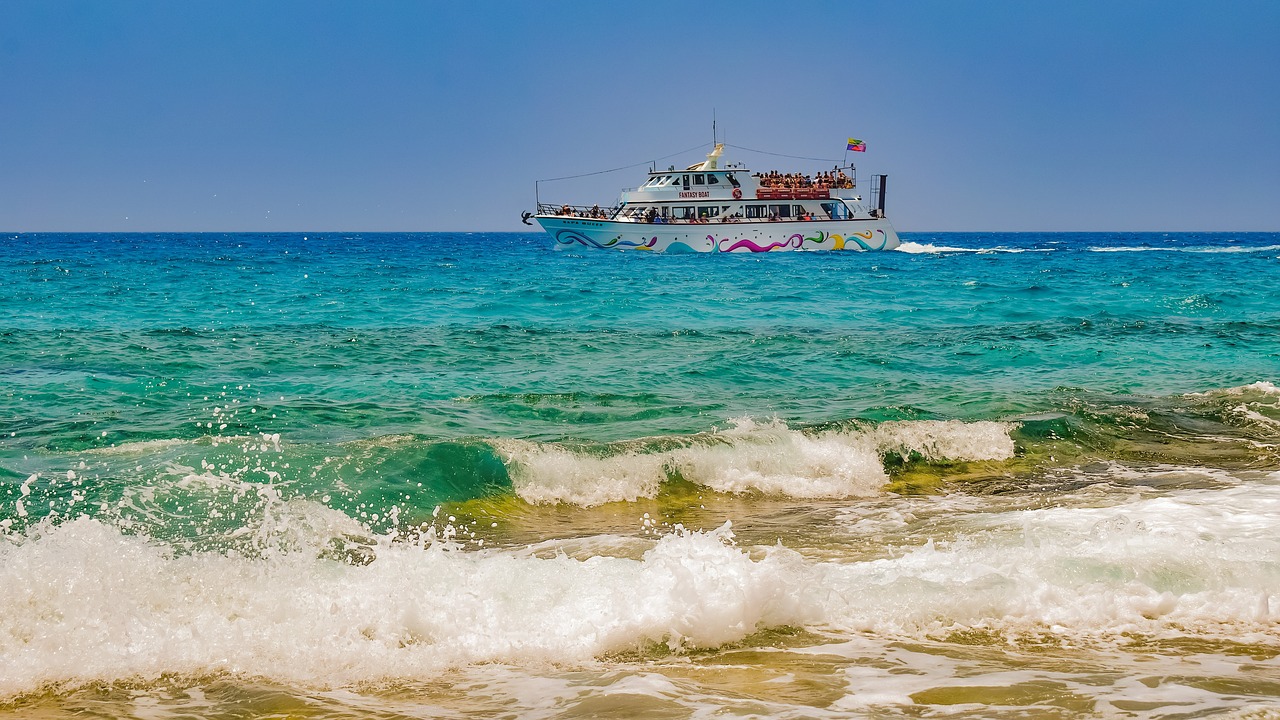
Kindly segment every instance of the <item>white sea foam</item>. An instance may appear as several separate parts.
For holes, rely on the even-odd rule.
[[[761,422],[742,417],[725,430],[692,438],[688,446],[662,452],[624,452],[604,455],[572,450],[558,444],[502,440],[494,444],[507,460],[516,494],[530,503],[565,503],[588,506],[655,496],[663,482],[672,474],[720,492],[758,492],[807,499],[875,496],[888,479],[881,459],[885,454],[918,455],[927,461],[963,461],[1000,460],[1013,457],[1012,424],[995,422],[925,421],[888,422],[869,428],[808,433],[793,429],[780,421]]]
[[[1219,489],[1116,498],[1112,505],[1051,507],[998,512],[998,497],[985,512],[956,507],[959,536],[923,542],[902,534],[888,556],[866,561],[825,562],[782,547],[738,548],[727,529],[666,535],[640,557],[546,555],[517,551],[463,551],[446,545],[380,541],[367,564],[337,562],[316,551],[348,523],[296,525],[309,542],[252,557],[222,552],[179,553],[156,541],[83,517],[0,538],[0,699],[57,686],[102,681],[153,680],[163,675],[226,673],[308,686],[436,677],[447,668],[486,663],[586,663],[604,654],[663,642],[672,647],[712,647],[736,641],[763,627],[805,626],[852,638],[925,640],[964,630],[1054,642],[1123,644],[1129,635],[1220,638],[1247,643],[1280,644],[1280,487],[1263,481]],[[903,694],[885,685],[881,702]]]
[[[965,253],[983,254],[1006,253],[1015,254],[1029,252],[1055,252],[1054,248],[1010,248],[1002,246],[991,248],[966,248],[935,245],[931,243],[919,243],[911,241],[904,241],[894,250],[911,254]]]
[[[224,672],[327,685],[388,678],[430,676],[447,667],[476,662],[580,662],[647,641],[712,646],[739,639],[757,627],[814,619],[802,607],[804,562],[794,552],[776,551],[757,561],[725,541],[727,531],[666,537],[640,560],[597,556],[589,559],[516,557],[505,553],[472,553],[385,543],[369,565],[352,567],[299,551],[253,560],[213,552],[182,556],[144,538],[127,536],[100,522],[81,517],[0,547],[0,698],[58,683],[157,677],[162,674]]]
[[[515,440],[497,440],[493,444],[507,459],[515,493],[527,502],[538,504],[570,503],[588,507],[616,501],[633,501],[641,497],[654,497],[665,476],[666,455],[629,452],[606,457],[599,457],[571,450],[555,444],[544,444]]]
[[[721,492],[741,492],[756,491],[799,498],[853,497],[874,495],[888,480],[872,437],[860,432],[829,432],[809,435],[790,429],[780,421],[761,423],[746,418],[737,420],[732,428],[716,434],[717,442],[680,449],[670,453],[670,463],[684,478]]]

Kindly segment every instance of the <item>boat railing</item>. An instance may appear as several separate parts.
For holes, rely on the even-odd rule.
[[[537,215],[543,215],[584,218],[589,219],[613,219],[620,207],[600,208],[596,206],[561,205],[545,203],[537,203]]]
[[[758,188],[756,192],[757,199],[827,199],[832,197],[831,188],[823,188],[810,187],[806,188]]]

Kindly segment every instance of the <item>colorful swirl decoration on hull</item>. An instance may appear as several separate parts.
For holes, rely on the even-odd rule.
[[[655,236],[642,242],[623,240],[621,235],[616,236],[605,243],[601,243],[576,230],[568,229],[559,229],[555,236],[557,242],[563,245],[581,244],[585,246],[600,249],[623,249],[652,250],[659,239]]]
[[[766,252],[793,246],[797,249],[801,249],[804,239],[801,234],[794,234],[784,241],[760,245],[748,239],[741,239],[733,241],[728,238],[720,240],[717,246],[720,252],[732,252],[744,249],[753,253]],[[710,240],[714,240],[713,236],[708,236]],[[726,247],[725,243],[732,243]]]
[[[739,239],[723,238],[718,241],[712,236],[707,236],[717,251],[723,252],[746,251],[756,253],[793,248],[797,250],[808,249],[828,249],[841,250],[845,249],[882,250],[888,242],[888,235],[880,229],[854,233],[844,236],[818,231],[812,236],[804,237],[800,234],[791,235],[787,240],[769,243],[762,245],[748,239]],[[877,233],[880,237],[880,245],[873,246],[865,242],[875,238]]]

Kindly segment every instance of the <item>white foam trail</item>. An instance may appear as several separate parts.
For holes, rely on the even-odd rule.
[[[567,503],[584,506],[654,497],[670,473],[720,492],[759,492],[804,499],[863,497],[877,494],[888,479],[881,457],[889,452],[900,455],[917,454],[927,461],[972,461],[1009,459],[1014,453],[1010,424],[994,422],[926,421],[887,422],[872,428],[807,433],[792,429],[779,420],[762,423],[743,417],[726,430],[693,438],[688,446],[664,452],[625,452],[606,456],[572,451],[560,445],[501,440],[493,443],[507,461],[516,494],[530,503]]]
[[[930,243],[919,243],[911,241],[901,243],[895,250],[901,252],[913,254],[964,253],[986,254],[1001,253],[1009,253],[1013,254],[1029,252],[1054,252],[1055,248],[1009,248],[1001,246],[990,248],[966,248],[934,245]]]
[[[911,254],[925,254],[949,252],[977,252],[977,249],[943,246],[939,246],[928,243],[918,243],[911,241],[904,241],[894,250]]]
[[[1110,499],[1116,504],[1001,511],[996,497],[985,511],[937,499],[953,515],[959,535],[922,542],[900,534],[876,560],[830,562],[808,559],[781,546],[746,549],[734,546],[727,527],[714,532],[672,534],[658,541],[640,557],[536,555],[521,551],[471,551],[382,541],[368,565],[340,563],[313,552],[332,529],[298,526],[313,535],[309,548],[250,557],[220,552],[176,553],[169,547],[85,517],[0,538],[0,699],[65,685],[225,673],[316,687],[436,677],[447,668],[486,663],[586,663],[601,655],[663,642],[673,647],[723,645],[767,627],[802,626],[852,637],[925,640],[964,630],[1077,644],[1128,642],[1127,635],[1212,638],[1280,645],[1280,486],[1249,482],[1234,487]]]
[[[1018,254],[1018,252],[1057,252],[1056,247],[1007,247],[1003,246],[989,247],[952,247],[944,245],[935,245],[931,242],[915,242],[907,241],[892,249],[901,252],[908,252],[912,255],[939,254],[937,252],[971,252],[978,255],[990,255],[999,252],[1011,252],[1011,254]]]

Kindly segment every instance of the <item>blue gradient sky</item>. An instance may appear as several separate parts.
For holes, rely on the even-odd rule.
[[[713,109],[729,143],[781,153],[841,159],[847,136],[864,138],[870,150],[857,158],[860,175],[890,174],[889,214],[900,230],[1280,230],[1280,3],[1273,0],[1051,2],[718,2],[578,3],[80,2],[0,0],[0,231],[300,230],[516,230],[533,201],[533,180],[642,162],[710,140]],[[642,179],[644,167],[543,188],[543,200],[607,204]],[[819,170],[822,164],[734,152],[754,169]],[[690,152],[662,163],[692,164],[700,155]]]

